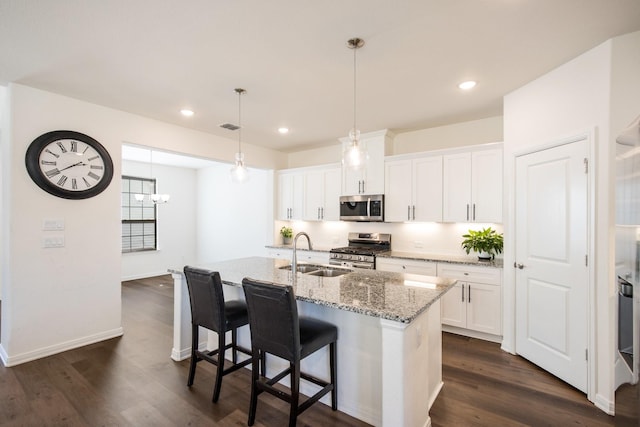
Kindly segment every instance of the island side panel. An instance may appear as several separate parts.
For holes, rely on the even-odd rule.
[[[171,271],[174,282],[174,310],[173,347],[171,353],[171,358],[176,361],[180,361],[190,357],[191,347],[191,317],[189,296],[185,276],[180,272]]]
[[[375,426],[382,425],[382,332],[379,318],[305,302],[298,302],[299,314],[323,320],[335,324],[338,328],[337,356],[338,384],[338,410]],[[328,350],[324,349],[303,360],[302,369],[321,378],[328,379]],[[302,382],[300,391],[308,396],[317,391],[317,387]],[[330,399],[328,395],[320,401],[330,406]]]
[[[408,324],[381,319],[382,335],[382,364],[383,372],[382,415],[382,426],[426,427],[431,425],[429,410],[442,386],[441,352],[442,348],[440,318],[440,302],[436,301],[424,312]]]

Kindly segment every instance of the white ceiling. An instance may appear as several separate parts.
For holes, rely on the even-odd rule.
[[[363,133],[388,128],[399,132],[501,115],[502,96],[612,37],[640,29],[640,0],[325,0],[313,2],[302,0],[55,0],[0,0],[0,84],[16,82],[237,140],[236,132],[218,128],[222,122],[238,122],[238,99],[233,89],[240,86],[248,91],[242,100],[243,142],[285,151],[328,144],[347,134],[353,123],[353,52],[345,46],[348,39],[357,36],[365,39],[365,46],[357,51],[358,127]],[[479,81],[475,90],[460,92],[457,83],[470,79]],[[178,111],[186,106],[197,113],[191,118],[183,118]],[[292,131],[284,137],[275,132],[279,126],[288,126]]]

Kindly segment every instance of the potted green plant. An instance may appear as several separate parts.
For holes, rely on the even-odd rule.
[[[467,234],[462,235],[464,239],[461,245],[468,255],[472,251],[477,252],[479,260],[485,260],[495,258],[496,255],[502,252],[503,248],[503,235],[498,233],[490,227],[478,231],[469,229]]]
[[[286,245],[291,244],[291,240],[293,235],[293,232],[291,227],[284,226],[280,229],[280,233],[281,235],[283,240],[283,244]]]

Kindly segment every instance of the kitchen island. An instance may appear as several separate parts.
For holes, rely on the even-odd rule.
[[[294,281],[288,260],[254,257],[196,266],[220,272],[226,299],[244,298],[240,282],[246,277],[294,287],[300,314],[318,318],[335,324],[338,328],[338,409],[375,426],[412,426],[421,427],[430,425],[429,409],[442,387],[441,354],[440,297],[455,284],[455,280],[424,276],[366,270],[356,270],[334,277],[297,273]],[[190,356],[191,334],[189,298],[182,268],[169,270],[174,278],[174,346],[171,356],[174,360],[183,360]],[[327,352],[320,351],[303,360],[302,369],[321,378],[328,376]],[[284,367],[284,362],[274,357],[268,357],[267,368],[269,374]],[[250,348],[249,328],[240,328],[238,337],[241,344]],[[200,344],[210,349],[217,348],[215,334],[211,333],[208,340]],[[314,388],[301,382],[301,393],[312,395]]]

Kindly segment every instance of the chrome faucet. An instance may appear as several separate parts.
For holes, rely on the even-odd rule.
[[[293,245],[292,266],[292,270],[294,281],[295,281],[297,270],[297,241],[300,236],[305,236],[308,242],[308,249],[312,251],[312,244],[309,235],[305,232],[298,232],[294,238]]]

